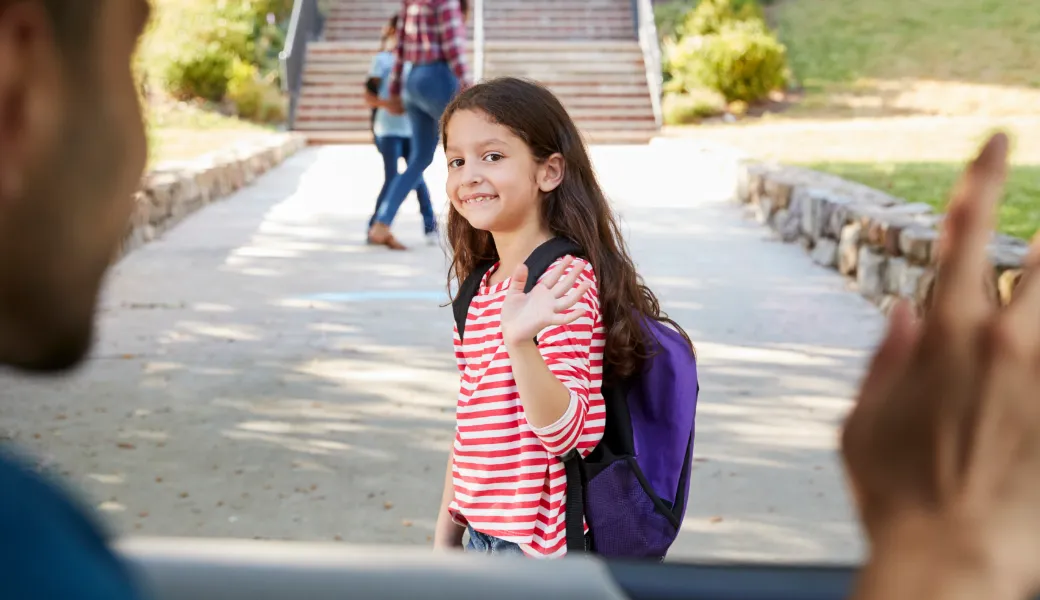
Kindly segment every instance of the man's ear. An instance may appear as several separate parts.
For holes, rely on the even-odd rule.
[[[555,153],[550,156],[540,165],[538,173],[538,183],[540,191],[546,193],[553,190],[561,184],[565,174],[566,163],[563,157],[560,153]]]
[[[62,127],[61,117],[65,93],[65,80],[62,57],[49,16],[41,2],[15,2],[0,10],[0,203],[22,195],[30,167],[51,148]]]

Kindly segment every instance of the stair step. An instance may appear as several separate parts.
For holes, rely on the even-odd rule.
[[[364,111],[371,111],[371,108],[366,105],[362,96],[358,95],[332,98],[301,95],[298,101],[297,109],[302,110],[340,110],[338,109],[353,111],[359,110]]]
[[[359,131],[327,130],[313,130],[302,132],[308,144],[315,145],[338,144],[364,144],[368,145],[373,143],[373,137],[370,130]]]
[[[648,92],[645,88],[640,96],[619,97],[613,96],[589,95],[573,95],[561,94],[550,88],[554,95],[561,100],[567,108],[590,108],[613,107],[622,110],[639,108],[652,110],[652,106]]]
[[[607,10],[632,10],[632,5],[629,0],[589,0],[581,2],[563,2],[551,0],[516,0],[512,1],[488,0],[484,5],[489,8],[493,6],[496,10],[509,9],[526,9],[540,11],[549,11],[567,9],[593,8]]]
[[[484,73],[487,79],[503,76],[510,76],[528,79],[551,85],[555,84],[580,83],[611,84],[646,85],[646,74],[642,72],[603,73],[563,73],[547,71],[551,67],[546,65],[534,65],[528,70],[515,69],[507,71],[493,71],[489,70]]]
[[[361,121],[368,122],[371,117],[371,109],[363,107],[359,108],[343,107],[339,106],[335,107],[322,107],[300,106],[296,115],[297,123],[307,121],[327,121],[332,120],[341,121]]]
[[[365,76],[368,72],[370,67],[371,57],[368,61],[308,62],[305,68],[305,78],[307,74],[343,74],[353,76]]]
[[[604,27],[634,27],[634,21],[631,16],[623,17],[615,17],[607,15],[585,14],[556,14],[547,13],[543,14],[517,15],[505,15],[498,17],[490,17],[485,20],[485,30],[513,26],[527,28],[540,26],[593,25]]]
[[[486,52],[485,57],[488,62],[493,61],[500,64],[541,62],[554,63],[592,63],[599,64],[621,62],[643,64],[643,54],[636,48],[602,51],[584,51],[580,50],[560,51],[543,51],[525,50],[504,52],[498,50]]]
[[[324,131],[336,130],[341,131],[363,131],[371,129],[370,121],[366,120],[362,121],[340,120],[296,120],[292,129],[303,131],[311,130]]]
[[[557,54],[571,51],[582,52],[593,52],[617,50],[626,51],[635,50],[641,52],[639,44],[636,40],[584,40],[578,41],[556,40],[486,40],[485,45],[485,53],[489,55],[493,52],[504,52],[533,51]]]
[[[547,58],[537,61],[532,60],[515,62],[502,60],[496,57],[495,59],[485,58],[485,71],[489,73],[496,72],[508,73],[512,71],[530,73],[535,72],[539,69],[550,70],[554,73],[560,74],[571,73],[601,73],[605,74],[620,73],[645,73],[643,61],[626,60],[622,62],[589,62],[573,60],[568,57],[559,57],[557,62],[550,62]]]
[[[657,129],[655,121],[651,118],[646,120],[623,120],[577,119],[575,121],[579,129],[584,130],[632,130],[655,131]]]

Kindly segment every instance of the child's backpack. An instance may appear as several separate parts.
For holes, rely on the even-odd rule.
[[[608,381],[609,373],[604,372],[603,394],[606,411],[605,435],[597,446],[584,460],[575,450],[562,457],[567,475],[567,553],[589,551],[608,557],[631,558],[663,558],[676,537],[685,514],[691,473],[696,409],[699,392],[695,355],[683,337],[666,325],[647,318],[643,323],[654,341],[650,357],[641,372],[622,381]],[[555,238],[539,246],[525,261],[529,272],[525,292],[529,292],[552,263],[564,255],[583,256],[581,249],[568,239]],[[470,303],[478,291],[480,282],[493,263],[481,263],[461,285],[452,306],[460,338],[463,334]],[[586,539],[582,525],[584,515],[591,533]]]

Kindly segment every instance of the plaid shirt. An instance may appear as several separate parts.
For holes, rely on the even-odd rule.
[[[415,65],[443,60],[448,62],[463,88],[469,85],[469,77],[466,59],[466,35],[465,20],[458,0],[402,0],[402,24],[395,52],[396,61],[390,79],[390,96],[399,96],[401,91],[401,76],[404,63],[409,61]]]

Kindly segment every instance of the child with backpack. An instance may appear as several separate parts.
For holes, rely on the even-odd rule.
[[[676,535],[685,510],[691,464],[698,385],[693,347],[686,333],[661,311],[657,298],[642,282],[622,240],[619,224],[599,186],[579,132],[560,102],[546,88],[520,79],[503,78],[473,86],[456,97],[443,113],[441,130],[448,171],[447,190],[450,201],[446,232],[451,252],[449,287],[459,286],[452,305],[456,320],[454,346],[461,377],[456,427],[434,539],[435,548],[459,547],[468,531],[467,551],[552,558],[585,550],[612,557],[663,557]]]

